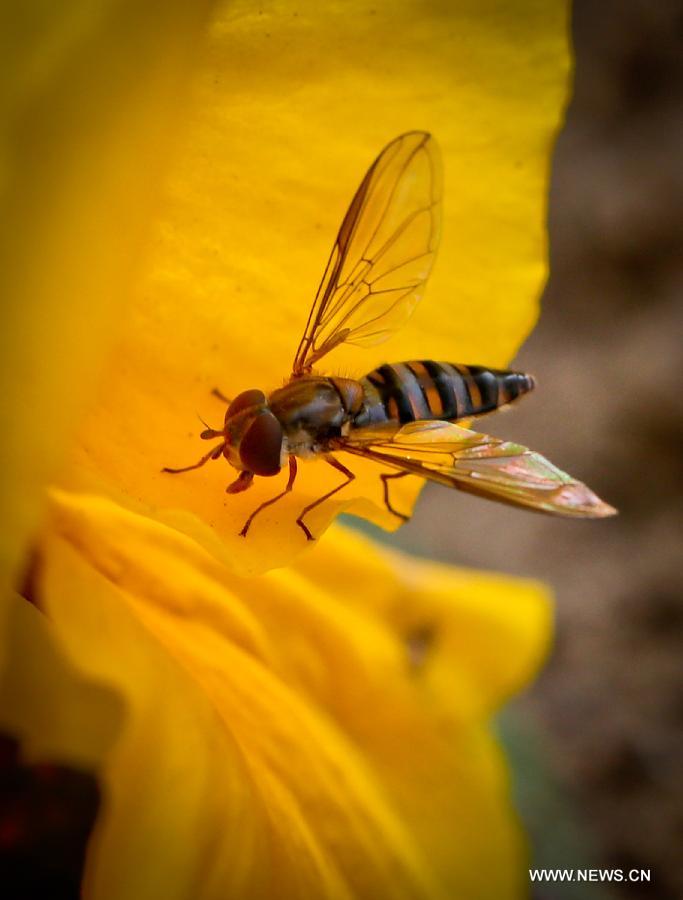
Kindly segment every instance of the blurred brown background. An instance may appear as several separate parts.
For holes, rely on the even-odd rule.
[[[575,523],[526,513],[428,487],[413,519],[392,541],[414,552],[471,566],[542,578],[554,587],[557,598],[557,642],[550,662],[531,692],[504,715],[502,727],[517,771],[519,804],[533,839],[537,865],[652,868],[652,882],[609,887],[592,884],[538,887],[537,898],[683,898],[683,612],[682,443],[683,229],[683,4],[666,0],[577,0],[574,11],[576,62],[575,94],[555,156],[550,221],[552,275],[545,294],[541,322],[517,358],[515,366],[538,375],[540,389],[512,412],[486,420],[486,429],[538,449],[620,509],[618,519]]]

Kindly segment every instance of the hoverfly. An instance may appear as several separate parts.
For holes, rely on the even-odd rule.
[[[403,520],[408,519],[390,504],[389,480],[411,474],[490,499],[547,513],[576,517],[606,517],[616,512],[584,485],[564,473],[539,454],[524,447],[458,426],[457,421],[489,413],[529,392],[535,386],[532,376],[518,372],[425,360],[382,365],[358,380],[321,374],[313,369],[340,344],[368,346],[380,343],[402,326],[421,298],[435,258],[440,234],[442,191],[440,154],[434,138],[426,132],[413,131],[399,136],[382,150],[362,181],[343,220],[295,356],[289,381],[267,395],[256,389],[244,391],[230,402],[217,391],[213,392],[228,403],[222,431],[206,427],[200,438],[221,440],[194,465],[162,471],[173,473],[191,471],[223,456],[240,474],[226,489],[231,494],[248,490],[255,476],[273,477],[288,463],[289,477],[284,490],[254,509],[239,534],[246,536],[256,516],[294,489],[298,458],[322,458],[344,476],[343,482],[305,507],[296,521],[310,541],[314,538],[305,521],[309,513],[348,485],[356,476],[334,454],[342,452],[371,459],[394,471],[381,473],[386,509]]]

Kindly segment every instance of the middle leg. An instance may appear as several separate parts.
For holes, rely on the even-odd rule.
[[[325,461],[334,468],[343,473],[346,477],[346,481],[336,487],[304,508],[296,521],[299,526],[304,532],[308,540],[314,540],[313,535],[303,521],[306,515],[313,509],[345,487],[355,479],[356,475],[352,472],[334,457],[325,457]]]

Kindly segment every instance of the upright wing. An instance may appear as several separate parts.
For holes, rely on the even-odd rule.
[[[398,430],[384,427],[360,429],[334,442],[332,449],[353,453],[454,488],[501,502],[552,514],[574,517],[599,518],[615,514],[616,510],[601,500],[586,486],[560,470],[541,455],[520,445],[439,421],[418,421],[404,426]]]
[[[434,260],[440,236],[442,184],[440,155],[434,139],[426,132],[408,132],[388,144],[371,166],[355,194],[339,231],[293,364],[293,375],[303,374],[335,347],[343,343],[367,346],[384,341],[405,322],[421,297]]]

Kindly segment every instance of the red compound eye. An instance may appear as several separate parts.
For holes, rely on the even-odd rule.
[[[226,419],[247,408],[260,405],[265,403],[265,396],[262,391],[255,389],[250,389],[239,394],[230,404],[226,413]]]
[[[257,475],[264,476],[271,476],[279,473],[283,438],[282,426],[276,417],[269,411],[264,411],[261,415],[255,416],[239,444],[239,452],[241,461],[247,469]]]

